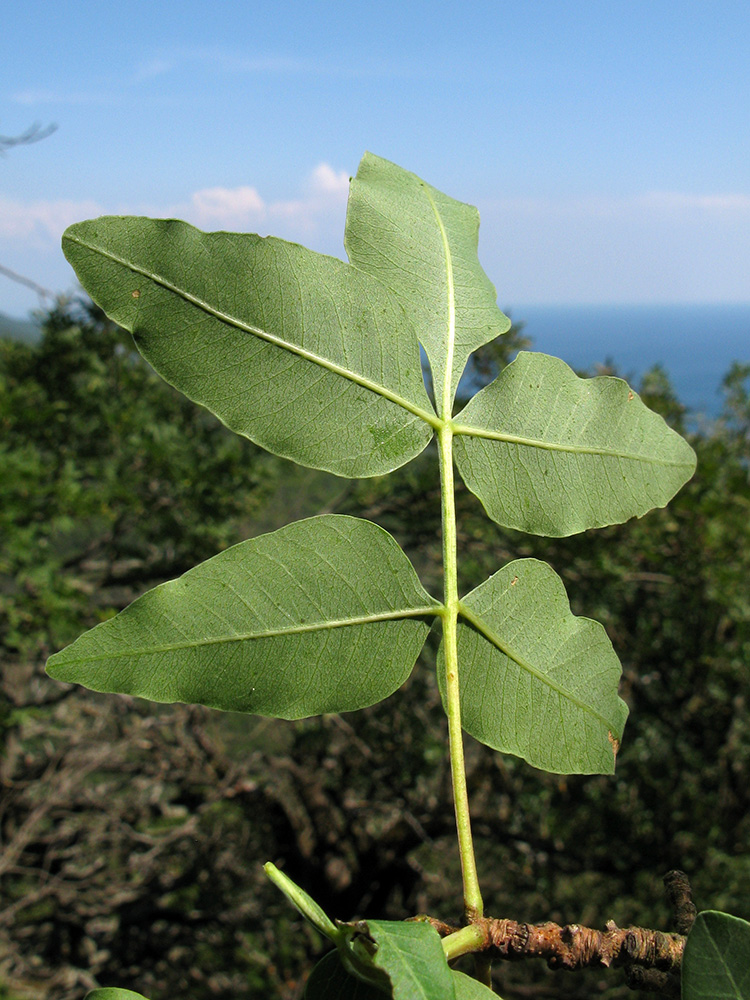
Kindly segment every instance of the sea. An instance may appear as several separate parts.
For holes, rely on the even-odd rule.
[[[750,302],[741,304],[577,305],[520,305],[504,309],[514,321],[524,323],[523,331],[532,341],[530,349],[558,356],[578,371],[592,372],[599,365],[610,365],[637,390],[640,377],[657,363],[665,369],[681,401],[693,415],[717,416],[722,406],[721,384],[733,361],[750,362],[750,306]],[[5,332],[12,337],[28,336],[11,330]]]
[[[590,371],[597,365],[611,364],[618,374],[636,386],[641,375],[658,363],[665,369],[681,402],[693,413],[716,417],[722,405],[721,383],[734,360],[750,364],[750,303],[709,305],[541,305],[519,306],[506,310],[515,322],[524,322],[523,333],[533,340],[530,349],[560,357],[578,371]]]

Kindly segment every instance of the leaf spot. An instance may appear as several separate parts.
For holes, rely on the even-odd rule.
[[[137,290],[133,290],[131,294],[134,299],[138,299],[139,298],[141,293],[139,289],[135,289]]]
[[[634,394],[632,390],[629,390],[628,397],[628,401],[630,401],[634,399]]]
[[[518,576],[514,576],[510,584],[510,586],[515,586],[518,581]]]
[[[620,742],[613,734],[610,729],[608,732],[608,738],[612,747],[613,755],[616,761],[617,756],[620,746]]]

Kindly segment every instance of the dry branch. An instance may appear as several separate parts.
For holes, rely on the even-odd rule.
[[[587,968],[625,967],[627,982],[631,988],[656,992],[669,996],[679,996],[679,976],[686,937],[696,913],[688,878],[684,872],[675,869],[664,876],[665,888],[675,916],[675,922],[682,933],[670,933],[639,927],[621,928],[609,920],[604,931],[575,924],[560,925],[552,922],[533,924],[508,919],[488,918],[478,919],[472,922],[483,929],[485,937],[484,949],[490,951],[494,959],[513,961],[542,958],[551,969],[572,971]],[[431,923],[443,937],[455,933],[459,928],[425,917],[418,917]]]

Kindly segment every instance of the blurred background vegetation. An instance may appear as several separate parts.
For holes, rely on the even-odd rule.
[[[382,704],[360,713],[288,723],[96,695],[53,683],[42,673],[45,657],[140,594],[239,540],[323,510],[369,517],[391,531],[413,559],[427,587],[440,590],[439,490],[434,455],[427,453],[389,477],[352,482],[297,468],[259,451],[164,384],[137,355],[129,338],[86,301],[59,303],[44,316],[40,342],[0,341],[0,999],[79,1000],[94,985],[124,986],[158,1000],[298,999],[322,943],[266,881],[259,865],[272,858],[336,917],[402,917],[424,911],[456,923],[461,907],[444,719],[432,670],[434,635],[406,687]],[[670,913],[660,880],[674,866],[689,872],[698,905],[750,916],[750,367],[737,364],[725,379],[723,411],[709,422],[685,412],[662,370],[650,371],[638,387],[645,400],[691,440],[699,455],[698,473],[667,509],[628,524],[564,539],[539,539],[497,527],[459,485],[460,582],[468,590],[512,558],[531,555],[548,560],[565,581],[574,612],[603,622],[623,662],[622,694],[632,709],[615,777],[551,776],[467,740],[467,761],[478,858],[488,914],[522,920],[670,927]],[[495,967],[496,986],[505,998],[632,998],[619,972],[553,973],[535,962]],[[472,388],[487,382],[527,342],[518,328],[474,357]]]

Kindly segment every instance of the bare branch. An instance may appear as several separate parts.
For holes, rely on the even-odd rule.
[[[23,132],[15,136],[8,136],[0,135],[0,155],[3,155],[9,149],[21,145],[27,145],[45,139],[58,129],[57,124],[53,123],[43,127],[38,122],[33,124]]]
[[[38,294],[41,298],[45,299],[54,300],[56,297],[55,293],[40,285],[36,282],[0,264],[0,274],[5,276],[18,283],[30,288]],[[2,154],[2,147],[0,144],[0,154]]]

